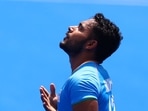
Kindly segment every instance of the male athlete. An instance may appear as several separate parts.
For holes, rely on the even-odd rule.
[[[60,94],[58,98],[55,92],[55,85],[52,83],[50,86],[50,94],[42,85],[40,88],[41,99],[43,103],[43,105],[46,111],[115,111],[115,105],[113,96],[112,91],[112,82],[107,72],[103,67],[101,64],[104,60],[113,54],[118,48],[122,39],[120,32],[118,27],[108,19],[104,17],[104,15],[100,13],[97,13],[93,18],[80,22],[78,26],[70,26],[67,31],[66,36],[60,43],[60,48],[62,49],[68,54],[70,62],[72,73],[68,79],[63,86]]]

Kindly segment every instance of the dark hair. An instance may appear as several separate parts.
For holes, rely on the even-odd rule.
[[[94,24],[93,30],[92,34],[94,38],[98,41],[98,45],[96,51],[96,58],[99,63],[101,63],[107,58],[110,56],[111,56],[111,54],[117,50],[120,44],[120,41],[124,38],[121,35],[120,31],[119,33],[119,28],[113,23],[108,19],[104,17],[102,13],[98,13],[92,18],[95,19],[96,23],[97,24]]]

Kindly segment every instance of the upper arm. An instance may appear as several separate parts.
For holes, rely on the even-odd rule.
[[[71,86],[68,89],[68,97],[70,98],[70,102],[72,105],[75,104],[80,103],[82,101],[92,99],[90,100],[94,99],[97,100],[100,93],[100,91],[99,82],[94,80],[91,76],[87,77],[87,75],[84,79],[84,77],[80,77],[77,79],[73,78],[71,82]]]
[[[86,100],[76,104],[74,104],[72,108],[73,108],[73,111],[99,111],[98,106],[99,108],[98,103],[99,102],[95,99],[88,99],[90,100]]]

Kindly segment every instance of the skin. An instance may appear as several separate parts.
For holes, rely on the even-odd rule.
[[[58,98],[55,92],[55,86],[52,82],[50,85],[50,94],[47,90],[47,89],[42,86],[40,88],[41,99],[43,104],[43,106],[46,111],[56,111],[57,109],[57,102]]]
[[[78,66],[87,61],[93,61],[98,62],[96,61],[95,61],[94,52],[96,47],[99,43],[95,40],[90,37],[90,35],[92,31],[93,23],[94,25],[95,21],[94,19],[90,19],[82,22],[77,26],[71,26],[69,27],[65,37],[61,43],[60,41],[60,46],[69,56],[69,58],[71,66],[72,71],[78,67]],[[55,86],[52,82],[52,84],[50,84],[50,93],[42,86],[40,87],[40,91],[41,99],[43,103],[43,106],[46,111],[56,111],[57,109],[57,104],[58,98],[56,95],[55,90]],[[76,104],[72,106],[73,111],[99,111],[98,101],[93,99],[89,99],[82,102]]]

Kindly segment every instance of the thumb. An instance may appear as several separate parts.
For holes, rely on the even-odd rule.
[[[51,95],[50,93],[51,97],[55,97],[56,96],[55,91],[56,90],[55,87],[54,83],[51,83],[50,86],[50,91]]]

